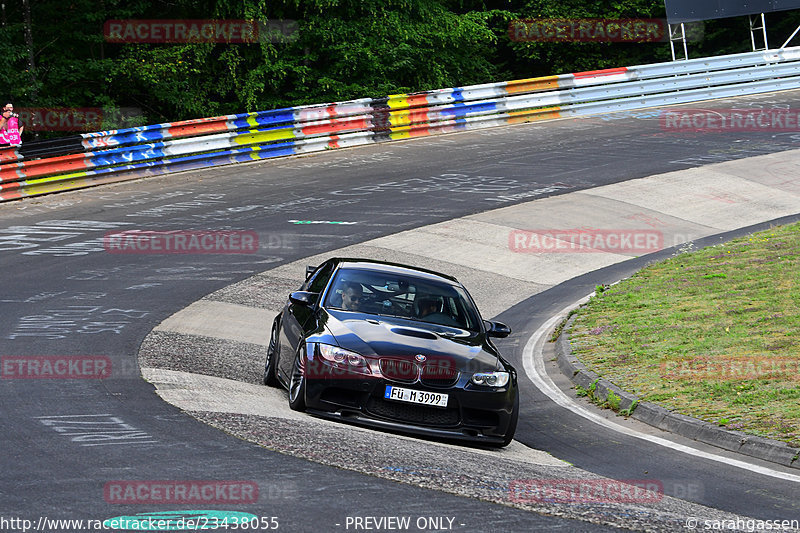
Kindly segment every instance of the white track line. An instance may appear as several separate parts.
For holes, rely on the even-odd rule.
[[[800,475],[791,474],[752,464],[739,460],[710,453],[688,446],[679,444],[663,438],[646,434],[610,421],[587,409],[569,397],[560,390],[546,373],[542,351],[547,334],[554,328],[557,323],[565,317],[568,311],[578,305],[577,303],[566,308],[562,312],[546,321],[530,338],[524,348],[522,356],[523,364],[526,374],[536,387],[557,404],[590,421],[623,434],[701,458],[707,459],[779,479],[800,483]]]

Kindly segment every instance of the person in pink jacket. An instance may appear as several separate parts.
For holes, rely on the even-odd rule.
[[[13,112],[13,104],[9,103],[4,106],[4,107],[0,116],[0,144],[18,145],[22,144],[21,136],[25,126],[19,127],[19,115]]]

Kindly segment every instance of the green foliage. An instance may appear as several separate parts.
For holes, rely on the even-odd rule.
[[[621,400],[620,396],[609,390],[607,393],[606,404],[609,408],[615,411],[619,411],[620,404]]]
[[[263,0],[103,0],[38,0],[30,2],[35,70],[29,71],[21,1],[4,5],[0,30],[0,66],[5,74],[7,97],[19,107],[100,107],[110,110],[133,108],[141,110],[141,124],[343,100],[654,62],[670,59],[667,43],[570,43],[512,42],[508,34],[509,21],[522,18],[551,17],[664,18],[663,0],[601,0],[597,2],[534,0]],[[105,42],[103,31],[105,21],[131,19],[222,19],[296,22],[296,32],[288,39],[245,44],[209,43],[145,44]],[[746,17],[706,22],[704,39],[691,47],[693,55],[715,55],[748,50],[749,42]],[[768,24],[780,40],[791,32],[799,18],[793,11],[769,15]]]
[[[634,411],[638,405],[638,400],[633,400],[633,401],[629,407],[629,408],[618,411],[620,415],[627,417],[631,416]]]

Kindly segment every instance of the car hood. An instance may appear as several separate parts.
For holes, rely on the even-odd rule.
[[[498,355],[486,341],[485,335],[455,328],[397,318],[335,310],[324,310],[323,324],[341,347],[368,356],[413,358],[419,353],[430,359],[446,359],[460,369],[468,369],[474,372],[496,370],[500,367]]]

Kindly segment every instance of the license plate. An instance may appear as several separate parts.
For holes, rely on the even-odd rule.
[[[439,407],[447,407],[448,401],[448,394],[434,393],[392,386],[386,386],[385,394],[384,396],[386,399],[418,404],[429,405]]]

